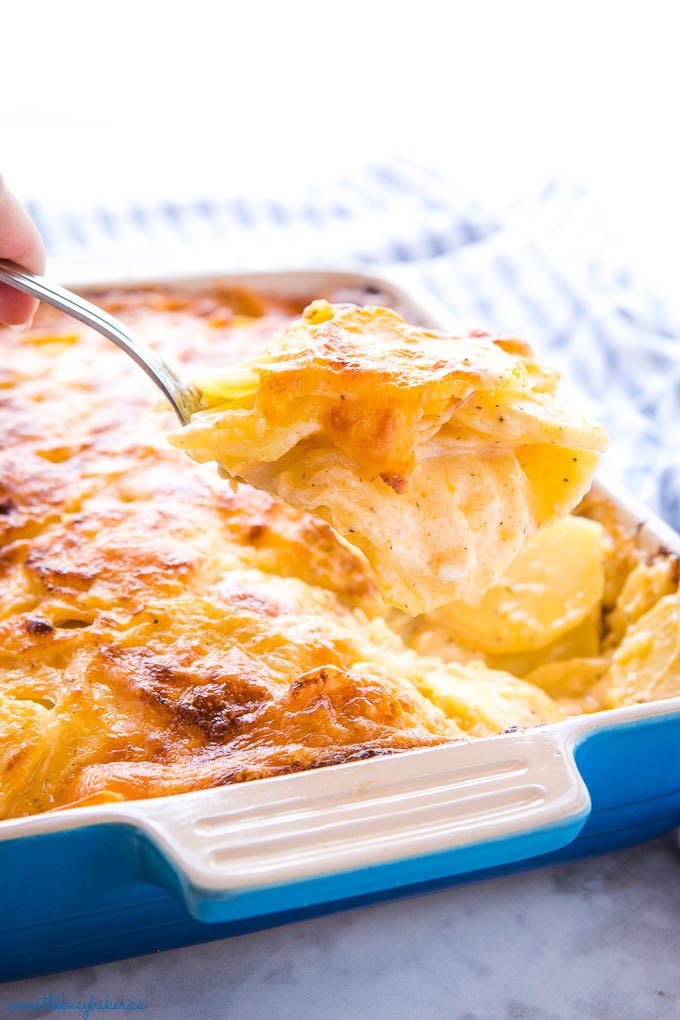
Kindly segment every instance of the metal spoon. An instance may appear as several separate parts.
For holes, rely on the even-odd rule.
[[[0,259],[0,281],[36,298],[70,315],[96,330],[128,354],[147,374],[167,397],[183,425],[187,424],[192,416],[201,406],[200,393],[193,387],[182,381],[157,354],[117,319],[76,294],[24,269],[12,261]]]

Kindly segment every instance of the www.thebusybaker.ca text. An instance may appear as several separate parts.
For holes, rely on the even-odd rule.
[[[115,999],[110,999],[108,994],[102,999],[92,995],[86,1000],[77,999],[71,1000],[63,994],[59,997],[50,994],[34,1000],[18,1001],[7,1003],[8,1010],[27,1011],[46,1010],[76,1012],[84,1020],[89,1020],[92,1013],[103,1011],[119,1011],[132,1012],[145,1010],[149,1004],[137,1000]]]

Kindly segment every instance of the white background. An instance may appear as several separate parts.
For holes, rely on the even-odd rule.
[[[491,2],[449,3],[418,0],[409,4],[373,2],[249,2],[122,0],[114,2],[37,2],[4,4],[0,24],[0,168],[15,191],[57,204],[118,198],[273,193],[283,196],[311,182],[322,182],[365,162],[403,153],[445,172],[468,193],[497,209],[557,176],[584,183],[595,195],[627,259],[669,297],[675,290],[676,239],[680,230],[678,132],[680,86],[677,25],[680,9],[674,2]]]

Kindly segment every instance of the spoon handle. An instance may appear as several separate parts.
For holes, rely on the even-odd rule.
[[[66,313],[99,332],[125,352],[137,363],[165,394],[183,425],[188,423],[192,414],[199,407],[200,397],[197,391],[183,382],[157,354],[118,320],[100,308],[72,292],[24,269],[11,261],[0,259],[0,281],[36,298]]]

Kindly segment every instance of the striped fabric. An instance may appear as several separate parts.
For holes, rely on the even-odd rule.
[[[497,215],[466,199],[436,173],[408,163],[368,167],[356,176],[282,200],[267,198],[197,199],[191,202],[164,201],[152,206],[133,202],[87,209],[57,209],[37,200],[28,206],[44,237],[51,256],[78,278],[78,267],[113,267],[125,274],[136,263],[162,267],[170,258],[189,272],[218,267],[227,270],[368,266],[373,272],[398,268],[401,279],[425,285],[451,312],[452,320],[463,326],[481,326],[521,335],[562,370],[566,385],[609,430],[611,441],[605,464],[606,474],[623,482],[680,529],[680,454],[675,432],[680,416],[680,328],[659,296],[643,292],[606,244],[587,195],[554,181],[541,193]]]

